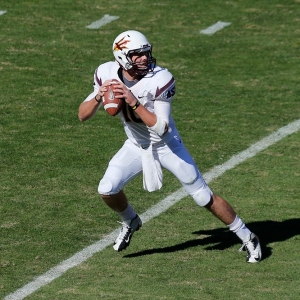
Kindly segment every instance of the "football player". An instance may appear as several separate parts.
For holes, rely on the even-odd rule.
[[[94,91],[80,104],[78,116],[81,121],[85,121],[93,117],[102,104],[104,94],[113,79],[117,79],[118,83],[114,85],[114,91],[120,93],[119,98],[124,98],[125,104],[119,115],[123,125],[127,138],[120,150],[111,159],[103,177],[99,182],[98,191],[105,203],[113,210],[118,213],[122,221],[122,227],[113,247],[116,251],[121,251],[128,246],[135,231],[139,230],[142,225],[142,221],[129,202],[123,190],[128,183],[139,174],[143,174],[143,185],[146,190],[153,191],[161,188],[163,179],[162,167],[174,174],[188,193],[200,207],[204,207],[225,224],[240,238],[243,244],[241,248],[247,251],[246,261],[252,263],[260,262],[262,256],[260,243],[258,237],[248,229],[227,201],[212,192],[206,183],[189,152],[183,143],[171,114],[171,108],[172,100],[175,94],[175,79],[167,69],[156,65],[156,60],[152,55],[152,46],[144,35],[138,31],[130,30],[124,32],[117,36],[112,45],[112,49],[115,60],[99,65],[94,74]]]

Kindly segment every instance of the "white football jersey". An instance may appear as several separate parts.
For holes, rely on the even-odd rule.
[[[175,92],[175,80],[172,75],[167,69],[156,66],[153,72],[150,72],[129,89],[144,107],[163,119],[168,125],[169,131],[162,136],[160,136],[144,124],[140,118],[126,102],[123,109],[119,114],[123,124],[127,136],[134,144],[143,145],[155,144],[162,141],[167,142],[173,137],[178,135],[174,122],[171,116],[171,102]],[[108,62],[99,66],[96,70],[94,76],[94,92],[87,97],[84,101],[89,101],[97,94],[100,87],[105,80],[115,79],[122,81],[119,63],[115,62]]]

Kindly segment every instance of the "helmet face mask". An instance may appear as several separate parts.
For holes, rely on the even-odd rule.
[[[146,75],[149,71],[151,72],[155,68],[156,60],[152,55],[152,46],[148,46],[143,48],[131,50],[127,53],[126,57],[131,67],[130,69],[137,75]],[[131,60],[133,56],[141,57],[142,56],[146,56],[147,58],[147,62],[136,62]]]
[[[116,60],[125,70],[130,72],[138,76],[143,76],[150,72],[155,68],[156,60],[152,55],[152,46],[144,35],[137,31],[130,30],[122,33],[116,38],[113,44],[113,53]],[[143,62],[144,63],[132,61],[132,58],[134,55],[147,57],[147,63]]]

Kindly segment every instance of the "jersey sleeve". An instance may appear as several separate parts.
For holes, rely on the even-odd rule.
[[[154,97],[156,102],[157,101],[162,101],[171,102],[172,99],[175,94],[176,91],[175,80],[171,73],[167,70],[165,69],[159,73],[156,79],[156,84],[157,84]]]
[[[175,80],[171,73],[168,70],[164,69],[157,75],[159,75],[156,80],[156,84],[157,84],[155,91],[154,100],[155,98],[154,105],[154,111],[156,115],[164,120],[166,124],[169,124],[171,113],[171,102],[176,91]]]
[[[97,68],[94,73],[94,78],[93,85],[94,91],[88,95],[84,101],[84,102],[92,100],[97,94],[99,90],[99,89],[102,84],[101,78],[99,78],[97,73],[99,68]]]
[[[108,62],[103,64],[102,64],[96,69],[94,73],[94,78],[93,85],[94,91],[83,101],[88,101],[94,98],[97,94],[101,85],[102,85],[105,80],[115,77],[115,75],[117,67],[116,63],[112,62]]]

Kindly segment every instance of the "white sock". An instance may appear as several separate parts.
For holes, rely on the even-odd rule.
[[[251,233],[251,232],[246,226],[242,220],[237,216],[236,216],[235,220],[229,226],[228,224],[229,229],[235,233],[243,242],[245,242],[249,240],[249,236]]]
[[[130,206],[129,202],[127,208],[123,211],[118,213],[123,221],[129,220],[129,219],[131,220],[135,218],[137,214],[136,213],[133,209],[131,205]]]

